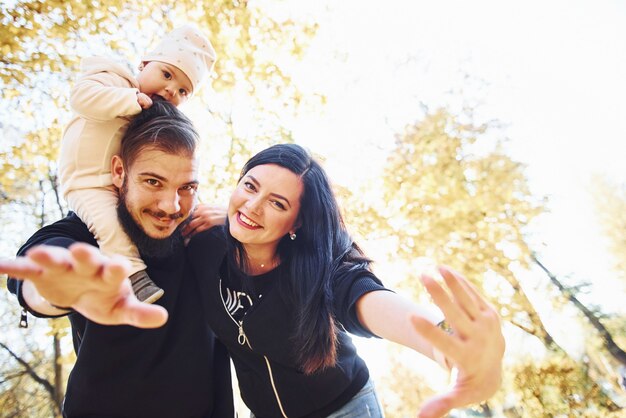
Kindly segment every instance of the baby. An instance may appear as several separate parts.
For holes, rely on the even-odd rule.
[[[94,235],[103,253],[124,255],[131,261],[132,267],[130,278],[135,295],[142,301],[152,304],[165,293],[150,279],[137,249],[126,234],[117,219],[118,190],[112,185],[111,168],[111,158],[119,152],[120,140],[131,118],[152,105],[152,99],[158,96],[177,106],[187,101],[190,96],[195,93],[211,72],[217,56],[209,40],[195,27],[186,25],[171,32],[159,43],[155,49],[143,57],[139,66],[139,73],[136,77],[125,67],[109,59],[98,57],[85,58],[82,63],[83,73],[71,91],[69,103],[76,114],[66,128],[62,139],[59,163],[59,176],[62,192],[71,209],[78,215]]]

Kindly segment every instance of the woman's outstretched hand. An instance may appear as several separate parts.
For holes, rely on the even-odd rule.
[[[416,316],[411,318],[416,331],[429,341],[435,349],[439,350],[456,370],[456,380],[452,388],[446,392],[434,396],[423,405],[419,415],[420,418],[429,418],[442,417],[452,409],[483,401],[493,395],[500,388],[502,369],[502,360],[505,348],[505,342],[502,334],[499,316],[496,311],[474,287],[471,283],[460,274],[447,267],[438,268],[450,292],[445,291],[431,276],[422,275],[422,281],[435,302],[444,314],[451,331],[447,332],[423,318]]]

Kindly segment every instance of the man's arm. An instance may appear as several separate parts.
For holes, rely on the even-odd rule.
[[[31,248],[25,256],[10,260],[0,261],[0,272],[25,281],[22,287],[24,302],[34,311],[43,315],[58,315],[68,312],[55,307],[71,308],[92,321],[105,325],[127,324],[143,328],[154,328],[163,325],[167,319],[167,312],[163,307],[139,302],[134,295],[127,276],[130,269],[129,262],[122,257],[107,257],[100,253],[98,249],[85,243],[76,243],[67,248],[42,245]]]

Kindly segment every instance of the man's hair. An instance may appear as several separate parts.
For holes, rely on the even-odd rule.
[[[190,120],[173,105],[164,100],[153,99],[153,104],[131,120],[126,131],[121,140],[120,156],[127,170],[134,163],[141,151],[148,148],[162,151],[169,154],[192,157],[194,155],[199,138],[198,134]]]

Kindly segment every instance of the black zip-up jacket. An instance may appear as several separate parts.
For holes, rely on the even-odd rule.
[[[364,362],[357,354],[354,345],[346,332],[340,331],[336,367],[309,375],[304,374],[296,361],[292,347],[289,342],[294,328],[295,311],[292,305],[284,300],[276,284],[282,269],[288,270],[282,265],[264,275],[251,278],[263,284],[262,296],[250,308],[239,322],[230,314],[225,305],[223,294],[221,270],[225,259],[225,227],[217,227],[193,237],[188,247],[188,251],[195,274],[201,277],[200,287],[211,327],[230,352],[237,373],[242,399],[257,418],[292,417],[324,417],[346,404],[367,382],[370,374]],[[373,336],[358,323],[353,307],[358,297],[370,291],[385,289],[379,281],[370,271],[364,271],[335,279],[334,294],[336,319],[350,332],[364,336]]]
[[[209,327],[200,300],[197,281],[190,270],[182,247],[176,254],[162,259],[145,259],[151,279],[166,292],[157,303],[168,310],[169,318],[165,326],[155,329],[141,329],[129,326],[103,326],[90,321],[76,312],[69,315],[77,360],[69,377],[64,405],[64,416],[69,417],[146,417],[169,418],[187,417],[230,418],[234,417],[230,364],[226,350],[216,339]],[[19,256],[34,245],[44,244],[66,247],[75,242],[84,242],[96,246],[97,244],[92,235],[76,215],[70,214],[65,218],[38,231],[19,251]],[[9,279],[8,286],[10,291],[17,294],[21,304],[25,306],[21,294],[21,281]]]

